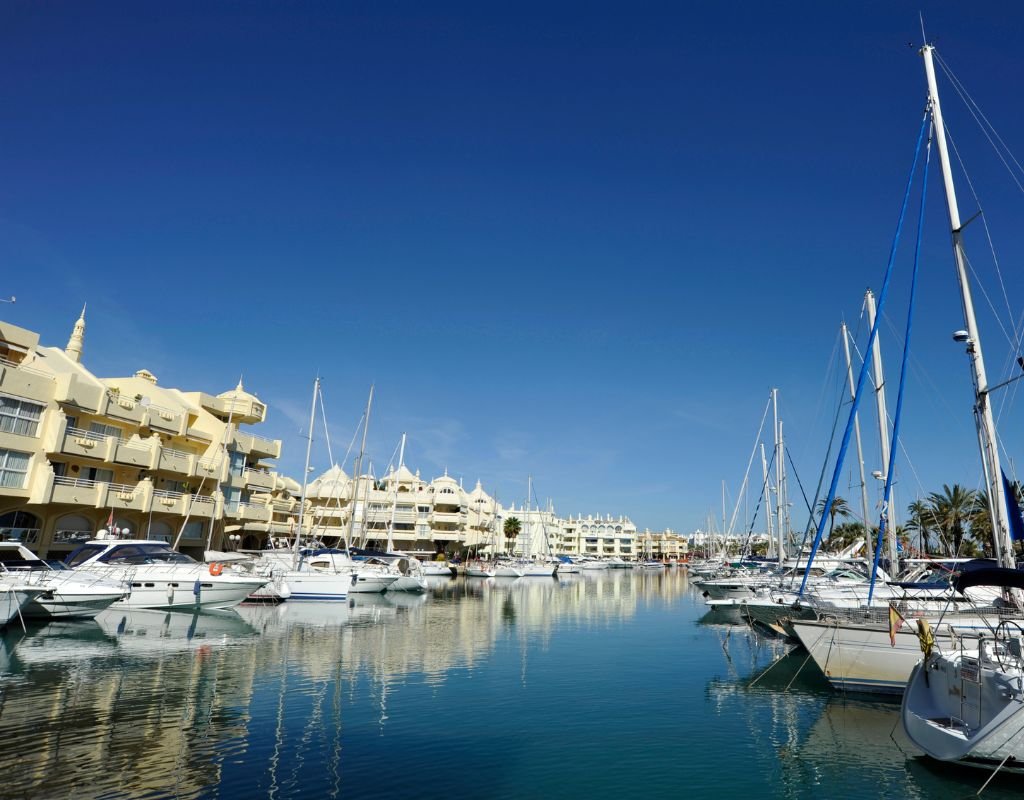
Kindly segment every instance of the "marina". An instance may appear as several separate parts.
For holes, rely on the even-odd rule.
[[[422,596],[355,596],[348,602],[243,606],[229,612],[105,611],[94,620],[10,629],[3,635],[0,734],[23,744],[8,762],[3,796],[220,798],[338,796],[521,797],[527,784],[540,796],[571,791],[600,798],[636,794],[639,771],[646,796],[720,798],[724,773],[731,791],[771,798],[885,796],[958,799],[978,790],[981,772],[951,773],[921,760],[897,730],[899,706],[831,692],[828,685],[800,666],[805,657],[707,610],[682,569],[652,573],[645,570],[608,570],[543,581],[443,579]],[[985,797],[1016,797],[1014,786],[998,778]],[[779,655],[783,663],[764,673]]]
[[[103,2],[89,12],[59,1],[61,14],[15,5],[0,63],[9,76],[0,228],[0,494],[0,739],[9,745],[0,798],[125,800],[343,798],[908,798],[1019,797],[1024,783],[1024,478],[1016,469],[1024,421],[1015,405],[1024,382],[1024,154],[1024,115],[1011,91],[1024,66],[1013,38],[1022,10],[933,11],[782,4],[744,8],[665,4],[630,10],[562,3],[537,7],[383,4],[169,6],[160,13]]]

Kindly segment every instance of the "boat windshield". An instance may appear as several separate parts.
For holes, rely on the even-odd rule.
[[[126,544],[112,548],[98,559],[101,563],[116,564],[144,564],[167,563],[181,563],[192,564],[196,562],[187,555],[171,550],[167,544],[153,542],[153,544]]]
[[[82,564],[91,559],[106,549],[106,545],[100,544],[85,544],[70,553],[65,560],[65,564],[69,567],[74,567]]]

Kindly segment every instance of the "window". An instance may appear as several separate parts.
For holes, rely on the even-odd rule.
[[[0,449],[0,488],[8,488],[21,489],[25,487],[30,459],[30,454],[15,451]]]
[[[83,469],[82,473],[85,478],[95,481],[105,483],[113,483],[114,474],[111,469],[89,467]]]
[[[45,406],[5,396],[0,396],[0,431],[25,436],[36,436],[40,419]]]
[[[122,435],[122,430],[118,427],[99,422],[91,422],[89,426],[89,431],[105,437],[111,437],[120,439]]]

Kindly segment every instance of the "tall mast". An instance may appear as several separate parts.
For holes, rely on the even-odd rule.
[[[786,555],[784,536],[783,513],[782,480],[782,447],[781,428],[778,411],[778,389],[773,387],[772,392],[773,416],[773,432],[775,451],[775,465],[776,483],[775,487],[777,520],[776,527],[776,534],[778,538],[778,544],[780,563],[785,559]]]
[[[771,494],[769,486],[769,477],[764,445],[762,441],[760,446],[763,480],[763,494],[765,501],[766,514],[767,534],[769,541],[769,552],[774,551],[776,547],[774,537],[771,501]],[[778,550],[778,558],[780,565],[784,559],[784,554]]]
[[[293,563],[297,568],[303,530],[303,525],[306,508],[306,500],[311,451],[313,436],[313,428],[315,421],[315,412],[320,383],[319,375],[315,380],[312,397],[310,418],[307,439],[307,444],[300,501],[300,508],[293,553]]]
[[[865,538],[868,558],[873,564],[874,556],[874,546],[871,533],[871,514],[866,483],[862,443],[858,413],[854,418],[854,429],[858,458],[862,510],[865,529]],[[851,400],[855,397],[856,389],[852,369],[852,364],[849,340],[849,333],[845,321],[841,324],[841,333],[843,342]]]
[[[929,102],[944,181],[955,263],[967,336],[967,352],[970,363],[975,395],[974,411],[993,527],[993,540],[996,558],[1002,567],[1015,568],[1015,560],[1007,517],[999,453],[994,421],[988,395],[989,391],[980,338],[966,266],[966,258],[963,247],[961,222],[955,192],[933,62],[933,46],[925,44],[921,51],[924,61],[929,93]]]
[[[875,386],[876,407],[879,427],[880,455],[883,468],[887,470],[890,462],[890,447],[885,382],[880,349],[880,337],[876,335],[871,352],[873,378]],[[890,500],[886,518],[886,540],[885,545],[890,563],[889,572],[895,574],[898,557],[896,545],[896,517],[894,510],[896,506],[894,489],[890,488]],[[870,288],[865,295],[869,326],[874,327],[876,315],[875,297]]]
[[[353,478],[353,485],[351,503],[351,510],[346,539],[346,550],[351,542],[354,526],[357,500],[362,462],[365,451],[368,427],[374,391],[375,386],[371,385],[364,417],[361,444],[359,453],[357,457]]]
[[[399,460],[397,469],[395,471],[396,476],[395,481],[394,490],[392,494],[392,506],[388,530],[388,534],[386,548],[386,552],[390,553],[393,547],[393,533],[397,508],[398,490],[398,481],[397,476],[404,465],[404,451],[406,443],[406,433],[403,431],[399,451]]]

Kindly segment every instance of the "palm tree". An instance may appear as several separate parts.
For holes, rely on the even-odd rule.
[[[993,529],[987,491],[981,490],[976,493],[974,502],[969,513],[970,537],[986,556],[993,554],[993,544],[992,537]]]
[[[513,547],[513,542],[519,535],[521,531],[521,522],[515,517],[510,517],[504,521],[503,531],[505,536],[508,541],[507,546],[510,553]]]
[[[908,506],[909,517],[906,523],[907,529],[918,532],[920,550],[923,554],[927,554],[929,550],[929,535],[936,522],[931,505],[921,500],[916,500]]]
[[[835,521],[836,517],[848,518],[852,512],[846,500],[840,497],[836,496],[829,507],[827,512],[830,518],[829,539],[831,540],[832,533],[835,526]],[[819,514],[825,513],[826,500],[821,500],[818,505],[818,510]]]
[[[933,492],[929,495],[928,502],[931,507],[932,516],[945,541],[950,545],[954,556],[961,554],[966,531],[965,526],[970,522],[976,503],[976,492],[955,484],[952,487],[944,484],[942,493]]]

